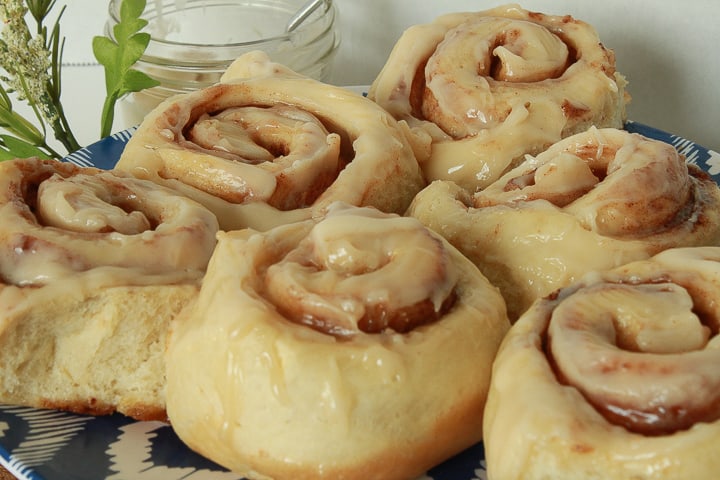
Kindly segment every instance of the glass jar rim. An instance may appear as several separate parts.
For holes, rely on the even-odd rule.
[[[197,43],[155,38],[151,36],[150,41],[152,43],[164,45],[171,47],[179,47],[225,49],[231,50],[241,48],[247,49],[256,46],[261,46],[270,43],[289,41],[296,37],[300,36],[314,25],[322,21],[327,14],[332,15],[334,21],[335,11],[332,0],[323,0],[322,5],[322,10],[318,10],[320,14],[315,18],[308,18],[293,31],[253,40],[235,42],[215,43]],[[108,7],[109,19],[113,25],[119,23],[120,19],[119,11],[122,0],[111,0]],[[113,30],[110,21],[106,25],[106,34],[114,40]],[[154,12],[155,8],[149,11]]]

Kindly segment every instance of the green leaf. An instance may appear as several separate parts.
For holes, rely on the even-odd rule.
[[[128,38],[122,54],[121,65],[124,67],[130,68],[139,60],[146,49],[150,39],[150,35],[146,33],[138,33]]]
[[[131,92],[137,92],[149,88],[151,88],[158,85],[158,82],[142,72],[132,69],[125,74],[124,81],[119,91],[119,97]]]
[[[92,45],[94,55],[100,64],[104,66],[105,76],[106,91],[108,95],[115,89],[115,84],[116,80],[120,75],[116,63],[117,52],[120,47],[109,38],[102,36],[97,36],[93,38]]]
[[[94,37],[92,45],[95,57],[104,68],[106,89],[106,97],[101,120],[101,136],[110,135],[113,121],[115,104],[119,98],[129,93],[136,92],[161,84],[144,73],[132,68],[142,56],[150,41],[150,34],[141,31],[148,23],[140,17],[146,6],[146,0],[123,0],[120,9],[120,21],[113,27],[114,41],[106,37]]]
[[[36,146],[15,137],[7,135],[0,135],[0,161],[18,158],[38,157],[46,159],[50,158],[48,155]]]
[[[0,127],[1,127],[24,139],[34,144],[40,144],[44,142],[45,138],[42,132],[41,132],[28,120],[19,114],[11,110],[1,107],[0,108]]]
[[[128,19],[139,18],[143,12],[145,8],[146,4],[146,0],[125,0],[121,5],[121,19]]]
[[[131,38],[134,34],[139,33],[147,24],[147,20],[136,18],[121,19],[121,22],[115,25],[113,32],[118,42]]]
[[[29,11],[35,20],[38,24],[42,24],[43,20],[48,16],[55,4],[55,0],[27,0],[26,3]]]

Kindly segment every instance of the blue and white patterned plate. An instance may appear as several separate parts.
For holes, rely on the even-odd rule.
[[[84,416],[50,410],[0,405],[0,463],[20,479],[35,480],[90,480],[107,479],[130,480],[230,480],[238,477],[189,450],[176,436],[169,425],[159,422],[137,422],[120,415],[97,417]],[[639,123],[628,122],[626,130],[672,144],[692,163],[699,165],[720,184],[720,154],[697,145],[688,140]],[[483,445],[478,444],[428,472],[421,480],[486,480]],[[113,135],[68,156],[66,160],[79,165],[109,169],[113,167],[135,129],[131,129]]]
[[[660,140],[673,145],[680,153],[684,155],[689,163],[697,164],[713,176],[716,182],[720,183],[720,154],[696,144],[691,141],[644,124],[630,121],[626,123],[625,128],[628,131],[641,134],[649,138]],[[112,169],[118,160],[127,142],[136,129],[132,128],[113,135],[69,155],[66,160],[81,166],[93,166],[103,169]]]

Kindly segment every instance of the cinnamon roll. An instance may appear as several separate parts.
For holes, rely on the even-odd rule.
[[[480,440],[482,416],[492,360],[509,324],[501,295],[471,263],[445,241],[412,218],[383,213],[373,208],[334,203],[323,218],[276,227],[261,234],[248,229],[221,234],[198,300],[174,327],[168,347],[168,413],[175,432],[195,451],[249,478],[414,478],[436,464]]]
[[[473,195],[450,181],[436,181],[418,194],[408,212],[440,233],[472,260],[494,284],[498,285],[507,301],[511,319],[515,319],[535,300],[579,278],[587,271],[609,269],[631,261],[643,259],[668,248],[682,246],[717,245],[720,240],[720,190],[710,177],[698,167],[687,162],[671,145],[617,129],[593,129],[564,139],[535,157],[531,157],[480,192]]]
[[[161,104],[146,117],[127,145],[116,168],[179,190],[215,212],[223,229],[251,228],[264,230],[284,223],[320,216],[329,203],[337,200],[360,206],[368,205],[390,212],[402,212],[424,184],[417,157],[428,154],[429,142],[410,134],[406,124],[396,121],[378,105],[357,93],[309,79],[271,61],[261,51],[240,56],[228,69],[219,84],[195,92],[174,97]]]
[[[693,247],[667,250],[650,259],[629,264],[609,272],[590,274],[580,281],[536,302],[511,328],[495,362],[484,427],[488,477],[503,480],[618,478],[622,479],[714,479],[720,466],[716,445],[720,439],[720,387],[718,333],[720,322],[717,297],[720,286],[720,247]]]
[[[524,10],[514,4],[477,12],[463,12],[440,16],[430,23],[412,26],[397,41],[382,70],[371,85],[368,96],[393,115],[433,138],[431,157],[421,165],[427,180],[450,180],[471,191],[483,189],[527,154],[536,154],[563,138],[586,130],[591,126],[621,128],[625,118],[625,106],[629,98],[625,91],[626,79],[616,71],[614,53],[603,46],[593,26],[569,16],[555,16]]]
[[[182,308],[198,294],[200,282],[215,245],[218,226],[215,216],[201,205],[166,188],[119,173],[103,171],[50,160],[26,159],[0,162],[0,402],[102,415],[116,411],[141,419],[165,419],[164,386],[164,345],[169,324]]]

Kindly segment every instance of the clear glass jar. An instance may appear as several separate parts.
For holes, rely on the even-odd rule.
[[[151,34],[151,40],[144,54],[134,67],[159,81],[159,86],[126,96],[119,103],[121,118],[126,127],[138,124],[147,113],[164,99],[175,94],[191,91],[217,83],[230,63],[244,53],[254,50],[264,50],[273,60],[288,66],[298,72],[321,81],[327,81],[331,70],[333,58],[341,39],[337,27],[337,12],[332,0],[325,0],[294,30],[287,32],[286,28],[292,17],[306,5],[306,0],[149,0],[142,16],[149,23],[143,31]],[[113,40],[113,27],[119,22],[121,0],[109,0],[109,14],[104,33]]]

